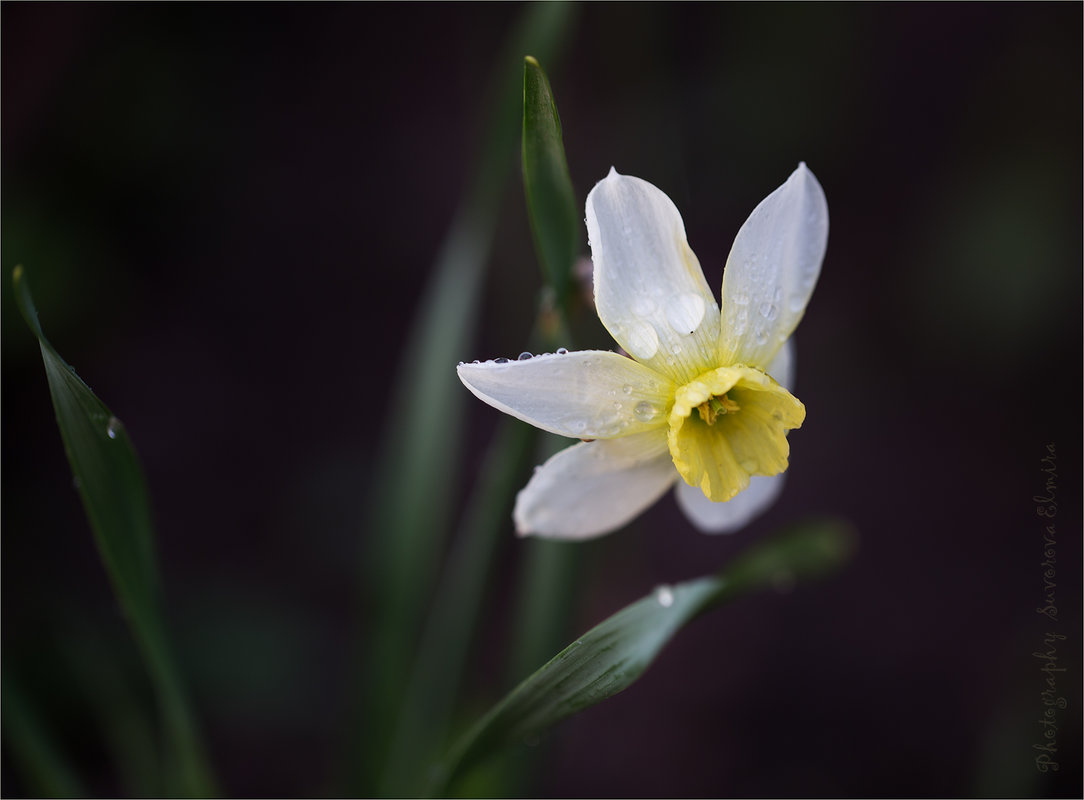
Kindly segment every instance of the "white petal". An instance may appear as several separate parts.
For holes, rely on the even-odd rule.
[[[737,235],[725,268],[722,292],[722,329],[719,346],[721,362],[763,367],[769,363],[800,321],[817,280],[827,245],[828,211],[824,192],[813,175],[802,162],[786,182],[757,206]]]
[[[545,354],[524,360],[458,365],[457,374],[470,391],[489,405],[547,431],[574,438],[602,439],[628,435],[665,426],[674,387],[669,379],[628,358],[609,351],[581,351],[563,354]]]
[[[538,469],[525,488],[518,493],[513,514],[518,534],[557,539],[582,540],[606,534],[624,525],[657,500],[679,478],[668,451],[665,432],[660,430],[617,439],[577,444],[558,453]]]
[[[755,475],[751,477],[749,486],[729,501],[716,503],[708,500],[701,490],[690,486],[683,481],[679,481],[676,490],[677,502],[689,520],[701,531],[707,533],[731,533],[739,530],[769,508],[783,488],[784,473],[770,477]]]
[[[637,360],[684,383],[710,367],[715,361],[719,321],[719,309],[697,259],[688,245],[681,216],[669,198],[652,184],[634,177],[618,175],[614,169],[590,191],[586,204],[586,219],[594,266],[594,292],[599,317],[616,341]]]
[[[794,392],[795,371],[794,338],[789,338],[767,366],[766,371],[774,380],[793,394]]]

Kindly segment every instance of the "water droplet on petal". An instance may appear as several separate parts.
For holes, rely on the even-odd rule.
[[[578,434],[584,432],[587,426],[586,422],[583,420],[576,420],[571,423],[571,427],[574,432]]]
[[[674,597],[671,587],[667,585],[659,585],[655,591],[655,596],[658,603],[664,607],[669,607],[673,605]]]
[[[519,355],[517,360],[522,361],[531,359],[534,355],[526,350]]]
[[[561,347],[556,350],[557,355],[564,355],[570,352],[566,349],[568,348]]]
[[[658,336],[655,330],[651,325],[643,323],[631,323],[627,330],[624,343],[629,353],[638,359],[650,359],[655,355],[658,349]]]
[[[498,358],[494,360],[494,363],[498,364],[502,364],[509,363],[509,359],[505,358]]]
[[[751,474],[757,470],[758,466],[757,461],[750,459],[740,461],[740,465],[742,469]]]
[[[735,304],[741,306],[748,305],[750,301],[749,295],[744,292],[737,292],[732,295],[732,299]]]
[[[764,345],[768,339],[768,334],[766,329],[759,325],[754,332],[754,337],[758,345]]]
[[[763,303],[759,306],[758,310],[761,315],[768,320],[774,320],[778,315],[778,307],[771,303]]]
[[[635,407],[633,412],[637,419],[643,422],[651,422],[658,414],[658,409],[651,403],[647,401],[640,401]]]
[[[114,416],[111,416],[107,424],[106,431],[107,436],[111,439],[116,439],[118,433],[122,426],[122,422]]]
[[[778,303],[782,300],[783,294],[783,290],[781,286],[776,286],[773,293],[773,302]]]
[[[625,384],[622,388],[623,393],[627,395],[631,394],[633,389],[631,385]]]
[[[667,319],[672,328],[679,333],[684,334],[692,333],[700,324],[704,316],[706,306],[704,300],[700,295],[690,292],[684,292],[674,296],[667,301],[666,310]]]

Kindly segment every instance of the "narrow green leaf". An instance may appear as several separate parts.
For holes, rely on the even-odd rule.
[[[839,567],[849,557],[855,539],[849,527],[837,520],[803,524],[754,547],[717,574],[671,586],[659,587],[653,593],[615,614],[572,643],[510,693],[471,729],[452,751],[436,778],[433,795],[441,795],[452,781],[485,756],[504,746],[530,738],[552,725],[627,688],[645,671],[668,641],[683,626],[701,614],[752,591],[777,583],[818,576]]]
[[[520,133],[520,87],[518,64],[527,48],[556,55],[576,8],[567,2],[525,5],[522,16],[496,60],[495,81],[488,94],[493,100],[479,144],[475,168],[427,285],[393,387],[365,522],[368,533],[363,591],[372,624],[358,650],[365,681],[353,712],[348,745],[348,794],[375,794],[379,777],[388,762],[390,736],[405,698],[425,615],[445,547],[457,488],[455,463],[462,435],[461,416],[469,396],[455,376],[455,364],[468,352],[496,225]],[[405,760],[414,764],[423,754],[412,751]],[[439,124],[432,133],[436,147],[441,143]]]
[[[579,216],[563,145],[560,119],[549,82],[538,61],[533,56],[527,56],[524,63],[522,160],[524,184],[529,217],[537,251],[545,277],[555,293],[558,308],[566,309],[570,298],[572,268],[579,249]]]
[[[167,741],[166,755],[171,771],[166,783],[175,793],[207,797],[216,791],[196,733],[195,724],[167,640],[162,611],[149,498],[138,457],[122,424],[63,360],[44,335],[21,265],[13,271],[15,295],[21,314],[38,339],[57,420],[64,446],[97,546],[119,602],[145,660],[159,697]]]
[[[434,764],[443,751],[469,651],[488,576],[501,539],[508,536],[513,494],[522,481],[539,431],[507,416],[502,421],[489,447],[432,604],[432,610],[422,636],[406,696],[394,726],[378,795],[383,796],[423,796],[427,776],[417,763]]]

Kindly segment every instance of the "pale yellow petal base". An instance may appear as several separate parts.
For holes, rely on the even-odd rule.
[[[801,426],[805,416],[804,405],[761,370],[740,365],[707,371],[678,389],[669,419],[668,446],[676,469],[686,483],[702,490],[709,500],[720,502],[729,500],[749,485],[750,475],[776,475],[787,469],[789,452],[786,432]]]

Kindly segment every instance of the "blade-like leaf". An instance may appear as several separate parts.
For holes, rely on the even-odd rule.
[[[21,265],[14,270],[15,295],[21,314],[38,339],[61,437],[100,554],[120,604],[143,655],[161,704],[171,775],[166,776],[172,790],[179,794],[205,796],[217,793],[195,731],[195,724],[169,648],[163,621],[149,498],[137,455],[122,424],[59,355],[44,335]]]
[[[372,795],[379,792],[378,775],[402,761],[389,750],[414,663],[425,614],[446,545],[456,494],[456,459],[462,437],[460,419],[469,395],[458,382],[453,365],[467,354],[505,187],[514,161],[520,129],[519,61],[527,49],[556,55],[576,10],[571,3],[528,4],[497,58],[496,81],[489,93],[493,100],[478,148],[477,164],[430,278],[401,360],[402,367],[390,393],[388,417],[368,506],[366,560],[363,587],[372,624],[358,650],[359,673],[366,676],[352,720],[348,794]],[[413,764],[430,754],[410,751],[401,763]],[[442,141],[439,124],[433,132],[437,146]]]
[[[576,201],[563,146],[561,124],[549,82],[538,61],[533,56],[526,56],[524,64],[522,161],[525,192],[531,226],[543,272],[558,301],[558,307],[567,311],[571,272],[578,251],[579,229]]]
[[[670,586],[657,588],[653,594],[630,605],[576,640],[511,692],[471,729],[453,750],[436,776],[433,794],[440,795],[450,782],[491,752],[510,743],[523,741],[560,721],[619,692],[635,681],[679,629],[702,613],[749,592],[778,582],[819,575],[839,566],[850,556],[854,538],[849,528],[836,520],[804,524],[751,549],[718,574]]]

